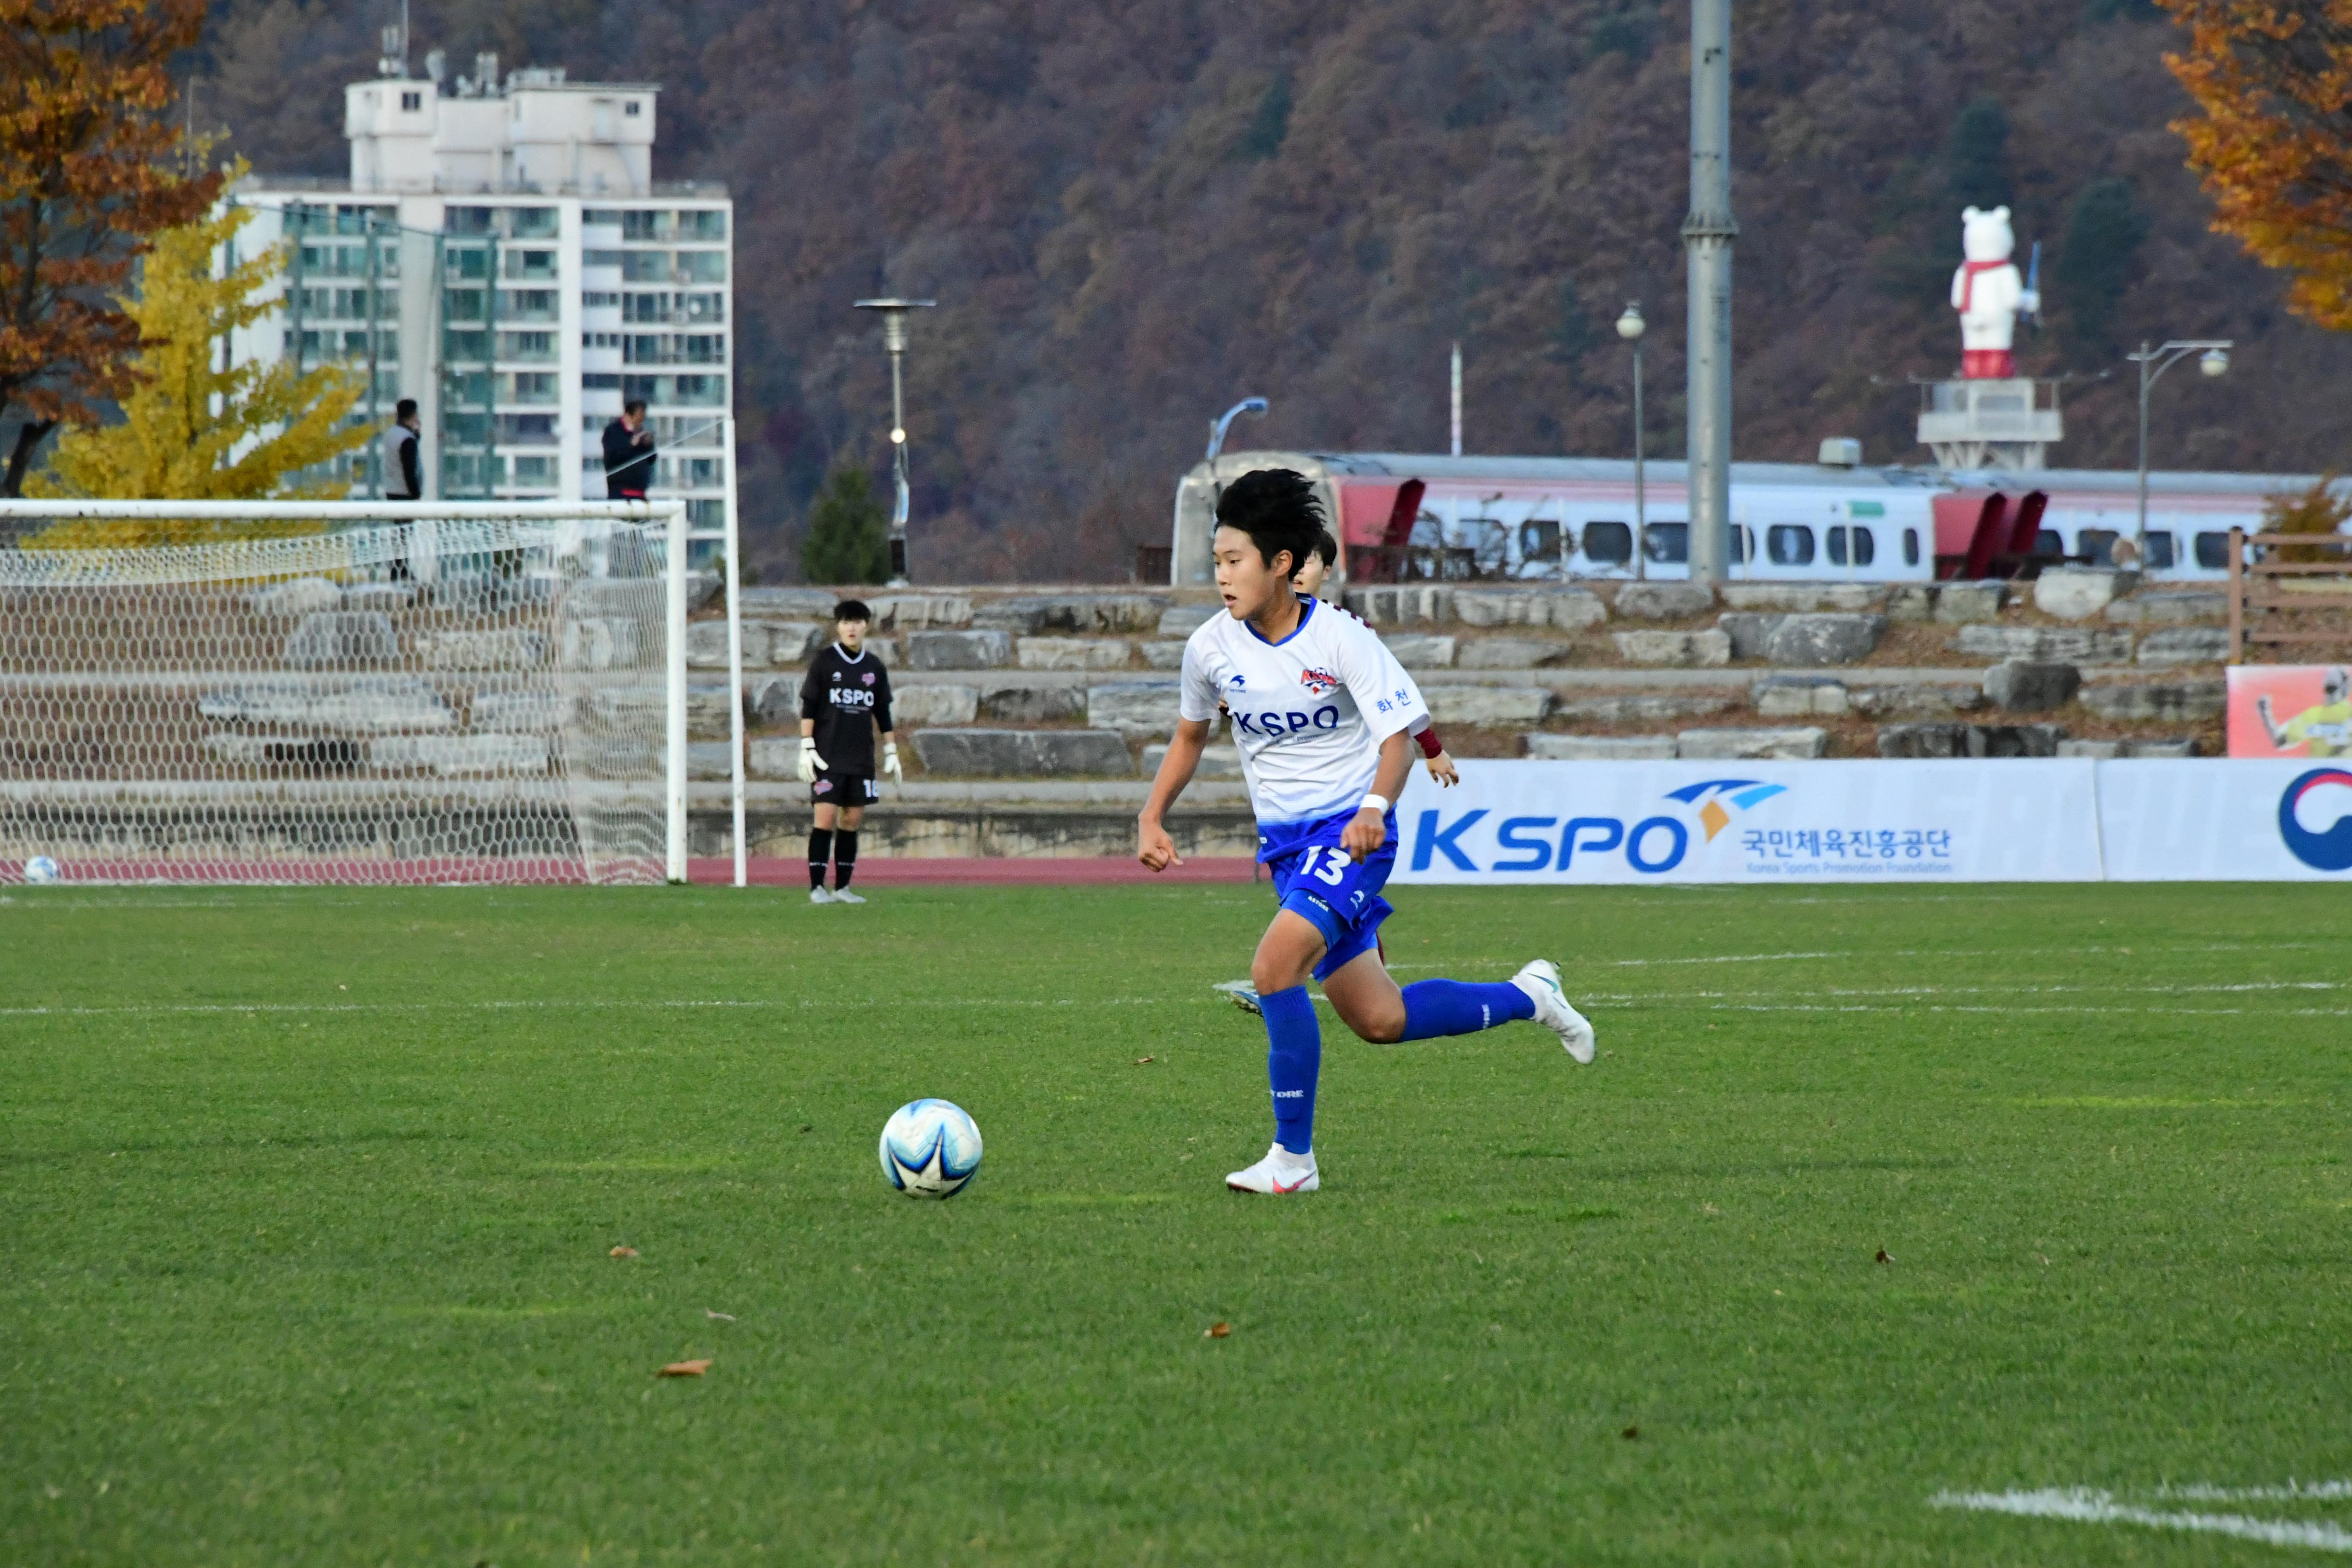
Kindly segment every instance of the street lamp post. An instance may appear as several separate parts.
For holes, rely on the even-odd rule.
[[[908,444],[903,402],[902,361],[908,342],[907,316],[913,310],[934,308],[936,300],[893,298],[856,300],[853,308],[878,311],[882,321],[885,348],[890,358],[894,416],[889,437],[894,447],[895,503],[889,529],[889,586],[908,585],[908,537],[909,498]]]
[[[1207,446],[1205,460],[1213,465],[1221,453],[1229,426],[1242,414],[1265,415],[1269,408],[1268,400],[1262,396],[1252,396],[1238,402],[1212,423],[1212,433]],[[1213,471],[1211,477],[1213,485]]]
[[[1634,563],[1637,580],[1645,579],[1646,509],[1645,496],[1643,359],[1643,339],[1646,327],[1638,301],[1630,301],[1615,323],[1618,334],[1633,347],[1633,370],[1635,507]]]
[[[2170,340],[2153,349],[2144,340],[2139,350],[2126,356],[2138,366],[2137,436],[2138,439],[2137,534],[2134,542],[2142,571],[2147,569],[2148,417],[2150,392],[2156,382],[2171,366],[2192,353],[2200,354],[2200,373],[2209,378],[2219,377],[2227,372],[2231,340]]]

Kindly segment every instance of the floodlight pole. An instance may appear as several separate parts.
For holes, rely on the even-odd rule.
[[[2192,353],[2200,353],[2200,371],[2210,379],[2226,373],[2232,340],[2173,340],[2151,349],[2144,339],[2139,350],[2126,356],[2138,370],[2137,426],[2137,504],[2135,542],[2140,571],[2147,571],[2148,436],[2150,393],[2157,380],[2169,368]]]
[[[1687,279],[1688,558],[1690,580],[1712,584],[1724,580],[1729,539],[1729,468],[1731,458],[1731,323],[1734,246],[1738,230],[1730,204],[1730,0],[1692,0],[1692,121],[1690,163],[1691,208],[1681,231],[1685,244]]]
[[[902,363],[908,341],[907,314],[913,310],[935,308],[936,300],[891,297],[855,301],[853,308],[878,311],[882,321],[885,348],[890,358],[894,419],[889,436],[894,448],[895,502],[889,530],[889,586],[908,586],[908,529],[910,498],[903,397]]]

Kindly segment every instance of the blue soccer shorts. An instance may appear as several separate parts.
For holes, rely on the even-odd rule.
[[[1394,813],[1388,814],[1384,845],[1360,863],[1340,847],[1341,834],[1357,815],[1352,811],[1310,823],[1271,826],[1262,829],[1260,858],[1267,865],[1281,908],[1297,913],[1315,926],[1326,942],[1326,952],[1312,972],[1318,982],[1378,944],[1380,926],[1394,910],[1381,894],[1393,868],[1398,840]]]

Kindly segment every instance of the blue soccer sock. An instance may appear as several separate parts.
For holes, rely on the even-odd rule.
[[[1433,978],[1402,987],[1406,1016],[1402,1041],[1473,1033],[1534,1016],[1534,999],[1510,983],[1469,983]]]
[[[1269,1039],[1268,1071],[1276,1130],[1276,1142],[1290,1153],[1303,1155],[1311,1152],[1314,1105],[1320,1055],[1319,1027],[1313,1004],[1304,984],[1261,995],[1259,1000]]]

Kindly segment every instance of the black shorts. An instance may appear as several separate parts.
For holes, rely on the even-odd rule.
[[[878,801],[878,783],[873,775],[821,772],[811,785],[813,805],[833,805],[845,807],[858,807]]]

